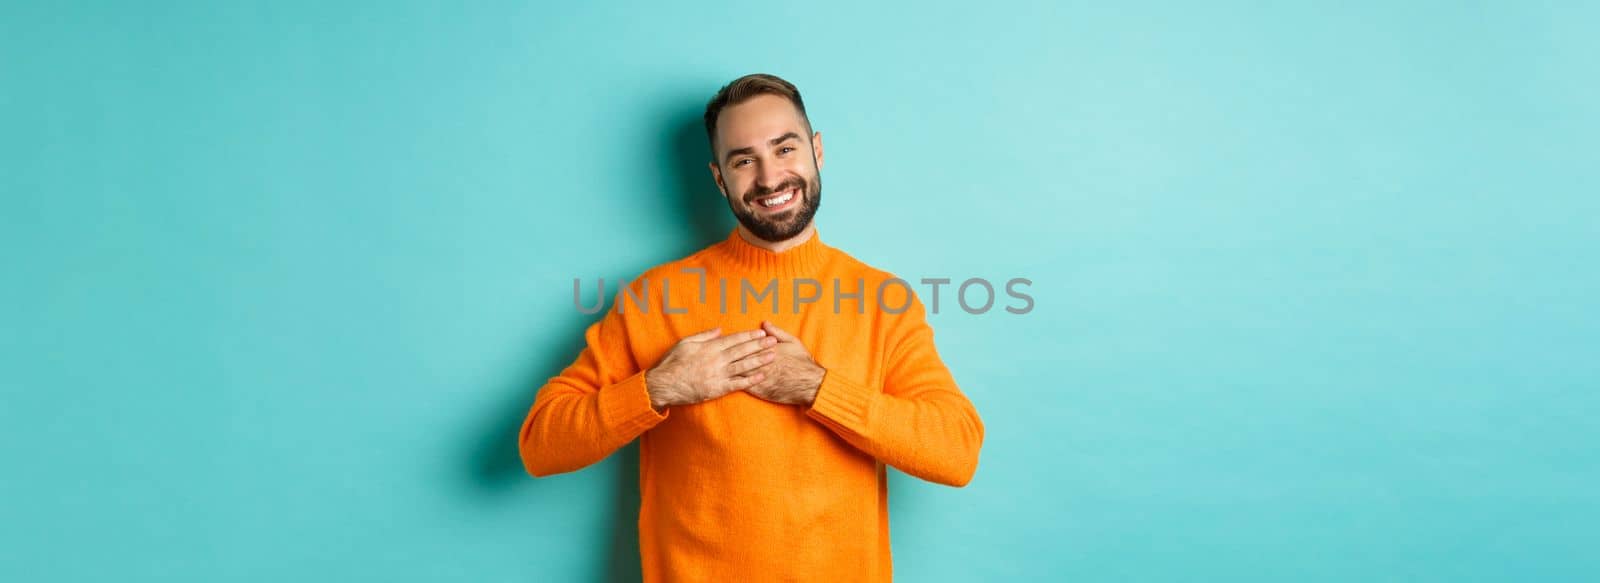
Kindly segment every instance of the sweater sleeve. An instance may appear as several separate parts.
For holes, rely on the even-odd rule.
[[[807,415],[825,425],[855,447],[892,466],[918,478],[955,487],[965,486],[975,474],[985,429],[973,405],[962,393],[937,353],[931,328],[926,321],[922,304],[913,296],[908,310],[898,315],[889,340],[890,353],[882,390],[827,371]]]
[[[636,363],[629,349],[625,320],[614,305],[601,320],[589,326],[585,333],[586,345],[575,361],[541,387],[520,431],[519,452],[527,472],[536,477],[574,471],[599,461],[667,418],[669,413],[659,413],[651,406],[644,373]]]

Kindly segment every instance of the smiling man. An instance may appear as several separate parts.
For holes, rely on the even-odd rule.
[[[812,130],[798,89],[778,77],[758,74],[741,77],[719,90],[706,107],[705,124],[712,149],[711,174],[740,225],[724,240],[684,258],[650,269],[626,289],[600,321],[586,329],[586,346],[573,363],[541,388],[521,429],[518,447],[527,471],[535,477],[573,471],[597,462],[635,439],[640,439],[640,546],[644,581],[892,581],[886,465],[931,482],[961,487],[975,475],[984,434],[983,423],[940,359],[921,303],[906,283],[822,242],[813,221],[821,202],[822,135]],[[832,288],[831,302],[818,301],[824,288]]]

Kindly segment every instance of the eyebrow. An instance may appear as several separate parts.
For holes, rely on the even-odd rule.
[[[753,154],[756,150],[752,147],[745,147],[731,150],[724,155],[723,162],[725,163],[735,156],[743,154]],[[792,139],[798,140],[800,138],[799,134],[791,131],[768,141],[769,146],[775,146],[787,140]]]

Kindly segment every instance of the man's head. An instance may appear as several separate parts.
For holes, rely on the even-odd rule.
[[[777,76],[754,73],[735,80],[722,88],[708,103],[705,114],[705,123],[713,154],[710,168],[718,186],[741,225],[758,238],[771,242],[787,240],[805,232],[820,205],[820,168],[824,164],[821,134],[812,131],[800,94],[793,85]]]

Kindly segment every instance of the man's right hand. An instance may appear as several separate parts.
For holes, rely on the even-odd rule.
[[[662,359],[658,365],[646,372],[645,382],[653,407],[658,410],[677,405],[687,405],[710,400],[752,386],[764,378],[761,368],[774,361],[776,339],[759,329],[721,336],[719,327],[682,338]]]

